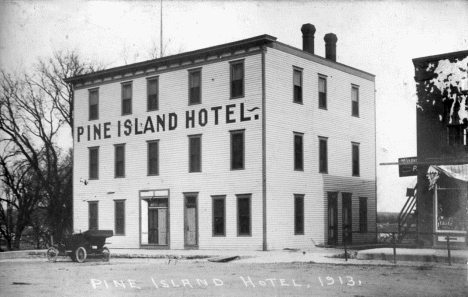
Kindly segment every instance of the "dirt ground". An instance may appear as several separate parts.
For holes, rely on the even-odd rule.
[[[214,263],[203,260],[179,260],[176,264],[154,259],[113,259],[108,263],[94,260],[79,264],[64,258],[55,263],[50,263],[43,259],[0,260],[0,295],[5,296],[166,296],[235,296],[239,297],[254,296],[468,296],[468,279],[466,266],[423,265],[410,267],[399,266],[351,265],[338,265],[303,263],[291,264],[242,264],[234,262],[226,263]]]

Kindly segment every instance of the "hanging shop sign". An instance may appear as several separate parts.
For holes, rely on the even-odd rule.
[[[412,176],[416,176],[417,174],[417,165],[414,164],[417,162],[417,157],[408,157],[406,158],[400,158],[398,159],[399,167],[399,176],[401,177]]]

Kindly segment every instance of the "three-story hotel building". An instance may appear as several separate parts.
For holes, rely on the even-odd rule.
[[[314,25],[306,24],[301,27],[303,35],[303,50],[276,41],[275,37],[264,35],[194,51],[100,71],[67,79],[74,88],[74,230],[109,229],[114,230],[114,236],[108,239],[113,248],[210,249],[242,249],[259,250],[308,247],[314,244],[341,244],[344,240],[353,243],[373,240],[376,226],[376,174],[375,75],[336,62],[336,35],[325,34],[326,58],[314,54]]]

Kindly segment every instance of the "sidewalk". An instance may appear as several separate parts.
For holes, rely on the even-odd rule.
[[[158,250],[136,249],[111,249],[112,258],[129,258],[158,259],[173,258],[189,260],[195,260],[199,259],[204,261],[208,258],[238,256],[240,257],[230,263],[316,263],[350,265],[394,265],[393,260],[393,249],[389,248],[381,248],[362,250],[358,251],[354,250],[348,250],[349,258],[347,262],[344,258],[344,250],[340,248],[321,248],[315,247],[310,249],[298,250],[247,251],[245,250]],[[425,263],[435,263],[443,265],[448,265],[448,255],[446,250],[428,249],[410,249],[398,248],[396,252],[397,265],[421,265]],[[46,250],[36,250],[32,251],[24,251],[4,252],[0,253],[0,260],[26,258],[45,257]],[[452,264],[467,264],[468,258],[468,250],[453,250],[451,253],[451,260]]]

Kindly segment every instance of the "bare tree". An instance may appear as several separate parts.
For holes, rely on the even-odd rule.
[[[32,194],[33,185],[38,185],[37,193],[41,199],[33,207],[42,207],[47,213],[45,225],[58,240],[66,230],[72,227],[72,152],[63,150],[57,143],[59,132],[65,130],[73,131],[73,89],[63,81],[67,78],[88,73],[104,68],[96,63],[83,63],[76,52],[56,52],[53,58],[46,60],[40,60],[34,71],[31,75],[13,75],[0,70],[0,147],[8,154],[9,162],[4,162],[3,171],[9,173],[2,175],[2,181],[19,204],[24,203],[25,194]],[[21,194],[14,194],[14,184],[7,181],[9,176],[19,179],[22,173],[25,173],[20,185],[28,190]],[[30,176],[34,179],[23,179]],[[29,222],[31,217],[27,215]]]

